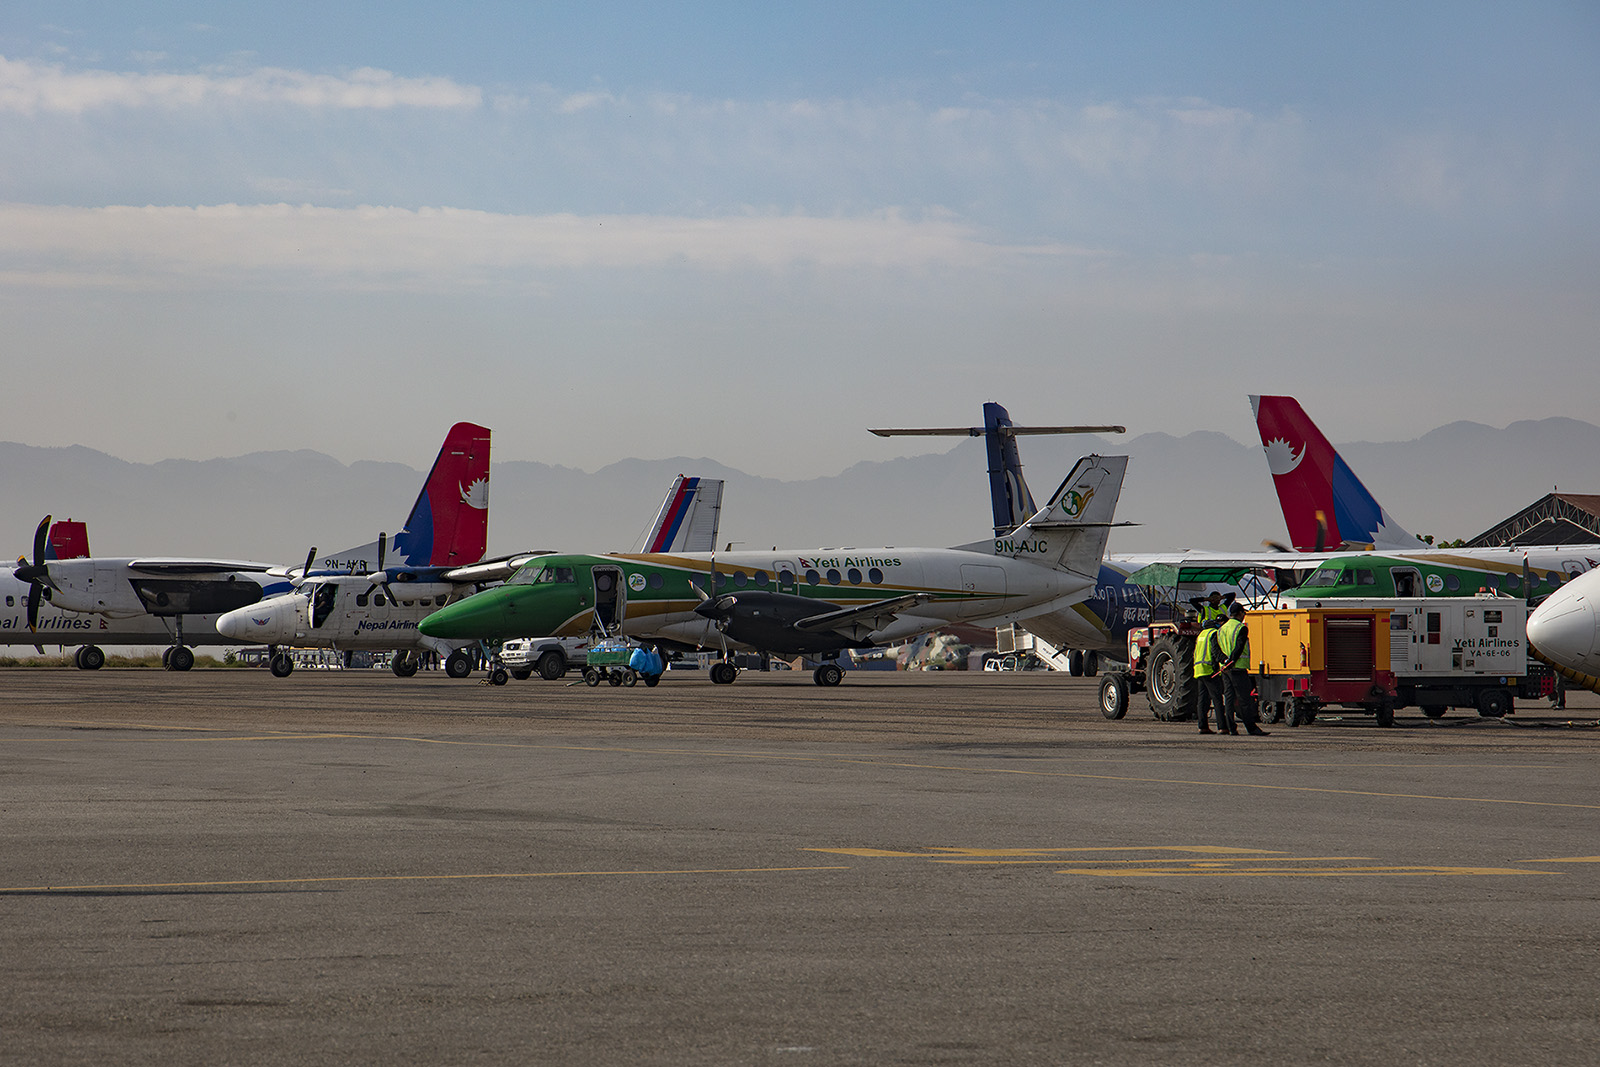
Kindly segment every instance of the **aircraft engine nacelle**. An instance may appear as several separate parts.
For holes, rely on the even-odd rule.
[[[832,631],[807,632],[797,629],[795,624],[802,620],[830,611],[838,610],[839,606],[824,601],[783,593],[754,591],[718,595],[695,608],[697,614],[713,620],[729,639],[750,647],[783,654],[813,654],[866,646]]]

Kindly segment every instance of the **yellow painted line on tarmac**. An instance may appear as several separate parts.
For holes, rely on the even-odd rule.
[[[1561,857],[1532,860],[1524,861],[1531,863],[1600,863],[1600,856],[1582,856],[1580,857]]]
[[[697,869],[524,872],[445,874],[302,877],[292,878],[149,883],[91,884],[40,886],[0,887],[0,893],[82,892],[87,891],[264,887],[286,885],[514,879],[639,876],[783,873],[851,870],[849,865]]]
[[[1283,866],[1274,867],[1206,869],[1136,868],[1066,868],[1055,872],[1060,874],[1123,878],[1129,877],[1176,878],[1211,877],[1366,877],[1389,876],[1493,876],[1547,874],[1556,873],[1528,869],[1473,867],[1343,867],[1309,868]]]

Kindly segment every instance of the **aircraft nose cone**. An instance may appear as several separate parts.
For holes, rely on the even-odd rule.
[[[248,641],[257,636],[258,626],[249,618],[250,608],[242,608],[225,613],[216,619],[216,630],[223,636],[234,640]]]
[[[1541,653],[1559,665],[1584,673],[1595,674],[1600,666],[1595,656],[1596,630],[1595,596],[1582,586],[1593,585],[1581,579],[1552,595],[1539,606],[1528,619],[1527,634],[1530,643]]]
[[[419,623],[418,630],[424,636],[447,639],[477,639],[505,636],[511,628],[507,610],[508,594],[499,588],[475,594],[430,614]]]

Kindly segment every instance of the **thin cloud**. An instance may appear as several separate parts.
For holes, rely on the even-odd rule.
[[[99,70],[69,71],[64,66],[0,58],[0,111],[32,115],[43,113],[76,114],[110,108],[184,108],[230,102],[291,105],[311,109],[348,110],[383,110],[396,108],[475,109],[482,105],[483,90],[440,77],[407,78],[375,68],[363,68],[338,76],[264,67],[241,75],[146,73],[130,73]]]
[[[801,265],[889,270],[982,266],[1042,257],[1093,256],[1092,251],[1057,244],[1018,246],[991,242],[970,225],[948,217],[909,218],[894,210],[849,217],[763,215],[711,218],[611,215],[510,215],[446,207],[415,210],[392,207],[330,208],[288,204],[78,208],[0,204],[0,268],[11,285],[25,284],[35,274],[53,288],[78,275],[86,286],[101,286],[109,276],[174,284],[186,279],[210,283],[220,276],[266,273],[292,279],[314,274],[320,286],[344,281],[353,286],[485,280],[526,271],[591,268],[610,269],[676,267],[712,271],[751,269],[777,271]]]

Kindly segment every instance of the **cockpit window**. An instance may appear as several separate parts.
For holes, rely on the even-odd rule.
[[[538,568],[523,568],[508,584],[535,584],[576,583],[575,568],[563,566],[543,566]]]
[[[1338,585],[1341,572],[1339,568],[1323,567],[1314,572],[1304,584],[1308,587],[1330,587]]]

